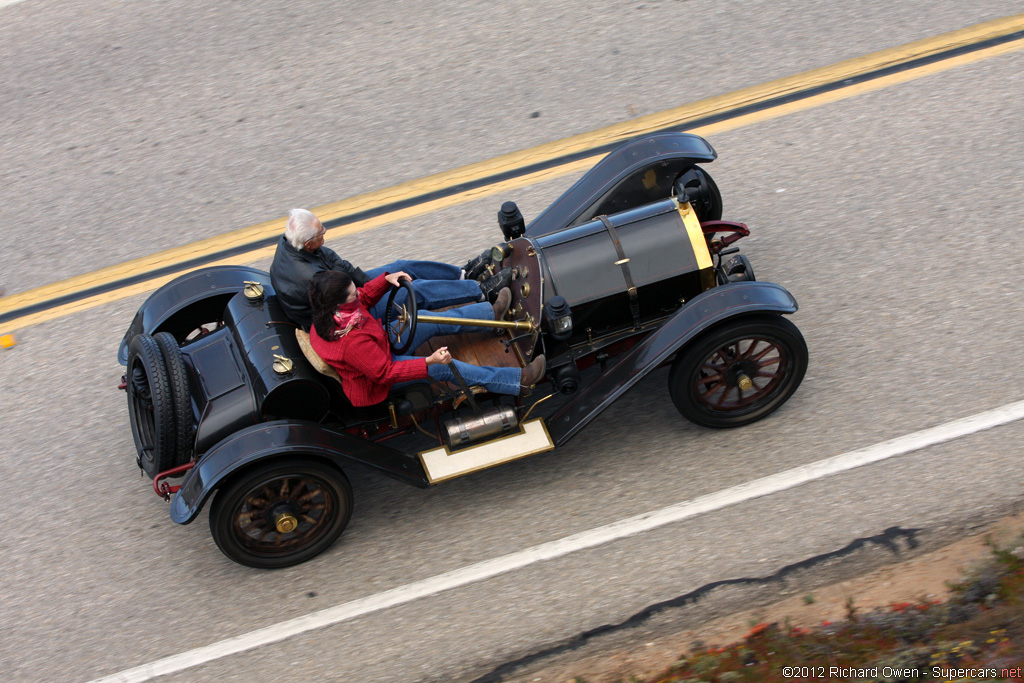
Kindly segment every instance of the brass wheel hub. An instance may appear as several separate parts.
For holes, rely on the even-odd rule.
[[[694,387],[696,398],[709,409],[716,411],[745,410],[771,399],[789,372],[789,363],[784,347],[771,338],[750,337],[728,342],[708,356],[696,374]]]
[[[283,514],[278,514],[275,520],[275,526],[278,532],[283,534],[293,532],[298,526],[298,520],[292,513],[281,513]]]

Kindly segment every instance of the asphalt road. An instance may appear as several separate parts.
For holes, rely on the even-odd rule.
[[[682,422],[668,400],[664,370],[648,377],[563,449],[422,491],[356,469],[350,472],[356,499],[355,519],[338,544],[314,562],[274,573],[239,568],[217,552],[202,517],[189,527],[174,526],[135,466],[115,350],[141,296],[21,330],[15,347],[0,353],[0,518],[5,554],[0,580],[0,674],[7,681],[85,681],[822,459],[1024,399],[1019,229],[1024,211],[1024,53],[1018,52],[713,137],[720,158],[709,168],[725,194],[726,217],[750,223],[754,233],[741,243],[761,278],[788,286],[802,306],[795,318],[812,349],[809,373],[797,395],[773,417],[736,432],[707,431]],[[1020,11],[1014,2],[861,3],[847,7],[805,2],[654,2],[473,5],[439,3],[28,0],[0,8],[0,225],[0,284],[9,294],[282,215],[292,206],[313,206]],[[468,681],[716,581],[765,575],[896,527],[928,546],[1018,506],[1024,499],[1018,453],[1024,425],[1015,423],[375,613],[168,676],[163,680],[279,680]],[[459,261],[496,241],[494,213],[502,198],[491,198],[361,234],[330,245],[366,267],[403,255]],[[730,589],[699,608],[663,615],[639,627],[652,630],[767,595]],[[515,197],[527,218],[540,212],[573,178],[527,188]],[[826,564],[820,580],[886,558],[869,549],[855,562]]]

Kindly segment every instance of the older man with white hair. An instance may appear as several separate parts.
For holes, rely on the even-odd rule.
[[[459,304],[488,300],[493,302],[500,290],[511,283],[511,271],[507,268],[481,283],[474,278],[486,266],[484,254],[471,261],[463,268],[434,261],[401,260],[364,272],[324,245],[325,228],[315,214],[305,209],[291,209],[285,231],[278,245],[270,271],[271,281],[282,309],[291,320],[308,331],[312,323],[308,286],[313,275],[324,270],[339,270],[348,274],[359,288],[384,272],[407,272],[413,279],[419,307],[431,310]],[[383,318],[386,299],[370,310],[374,317]],[[398,293],[396,299],[400,304],[405,295],[404,291]]]

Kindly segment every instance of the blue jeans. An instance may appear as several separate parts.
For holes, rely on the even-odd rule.
[[[404,271],[413,278],[413,285],[416,293],[418,308],[432,310],[460,304],[480,301],[481,291],[479,283],[474,280],[460,280],[461,268],[450,264],[430,261],[408,260],[400,260],[365,272],[371,280],[383,273]],[[389,294],[369,310],[378,319],[383,320]],[[395,301],[400,305],[404,302],[407,295],[403,288],[396,295]]]
[[[518,395],[521,389],[521,369],[517,367],[502,367],[480,366],[456,360],[451,361],[470,386],[479,385],[493,393],[513,395]],[[450,325],[419,323],[410,348],[416,349],[428,340],[435,336],[466,333],[491,333],[490,328],[480,328],[457,325]],[[485,302],[444,311],[445,316],[490,320],[494,320],[494,310],[491,304]],[[428,374],[434,380],[455,383],[456,379],[449,365],[437,364],[428,366]],[[411,360],[415,356],[393,356],[394,360]]]

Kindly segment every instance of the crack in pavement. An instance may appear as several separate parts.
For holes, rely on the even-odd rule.
[[[874,536],[857,538],[842,548],[814,556],[783,567],[771,575],[760,577],[743,577],[716,581],[671,599],[652,604],[619,623],[602,625],[586,631],[564,642],[504,663],[485,675],[475,679],[470,683],[500,683],[517,670],[542,660],[579,649],[596,637],[640,626],[655,615],[668,610],[696,603],[717,588],[733,585],[764,585],[781,582],[794,573],[814,567],[830,560],[847,556],[869,545],[881,546],[896,555],[901,552],[897,540],[904,539],[908,550],[918,548],[917,535],[923,530],[916,528],[904,529],[896,525]]]

